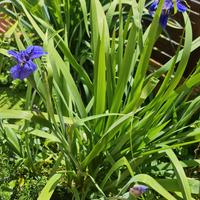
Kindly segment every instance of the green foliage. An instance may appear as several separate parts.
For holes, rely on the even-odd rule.
[[[185,155],[182,150],[186,145],[200,143],[199,116],[198,111],[200,107],[199,95],[192,98],[193,89],[200,85],[199,73],[200,65],[194,66],[194,71],[184,80],[183,75],[191,52],[200,46],[200,39],[192,40],[192,32],[191,23],[188,15],[184,12],[184,33],[181,38],[179,47],[175,55],[159,69],[149,70],[151,53],[155,43],[162,31],[159,22],[163,0],[161,0],[151,24],[145,29],[142,25],[142,19],[146,11],[144,0],[136,1],[123,0],[103,1],[96,0],[86,1],[82,0],[78,1],[63,0],[51,1],[23,1],[13,0],[12,7],[7,9],[16,20],[9,32],[15,39],[15,48],[20,50],[31,45],[42,45],[48,54],[36,62],[38,69],[28,80],[26,91],[26,101],[23,109],[16,110],[5,107],[0,107],[1,136],[5,146],[9,147],[14,161],[14,165],[24,169],[34,183],[27,183],[28,185],[35,184],[36,177],[45,177],[46,184],[38,193],[38,199],[49,199],[59,192],[67,195],[72,199],[112,199],[128,198],[126,192],[132,184],[141,183],[149,186],[149,191],[144,195],[144,199],[199,199],[199,182],[197,178],[199,158],[188,152],[189,161],[185,164]],[[17,175],[12,180],[19,181]],[[4,48],[3,53],[7,55]]]

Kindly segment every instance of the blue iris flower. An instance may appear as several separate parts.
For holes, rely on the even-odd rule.
[[[162,12],[160,18],[160,23],[163,29],[165,29],[167,24],[168,18],[172,10],[173,10],[174,6],[173,0],[165,0],[164,3],[162,10]],[[184,12],[188,9],[187,8],[186,6],[182,4],[182,0],[175,0],[176,2],[177,10],[180,12]],[[154,1],[151,5],[149,9],[149,13],[152,15],[153,15],[157,8],[159,3],[159,0],[154,0]]]
[[[46,54],[48,53],[44,52],[43,48],[39,46],[30,46],[25,50],[23,50],[18,52],[11,50],[8,51],[8,55],[9,54],[13,57],[14,57],[17,62],[17,65],[13,66],[10,70],[11,75],[13,79],[18,79],[23,80],[23,79],[28,77],[35,71],[37,67],[35,63],[33,63],[33,60]]]

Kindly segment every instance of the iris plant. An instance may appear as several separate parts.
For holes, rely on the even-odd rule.
[[[165,29],[165,28],[167,24],[168,18],[170,14],[174,8],[174,2],[176,3],[177,11],[180,12],[184,12],[188,9],[187,8],[186,6],[182,4],[182,0],[165,0],[164,3],[163,7],[162,8],[162,12],[160,18],[160,23],[163,29]],[[159,3],[159,0],[154,0],[154,1],[151,5],[149,9],[149,12],[152,16],[153,15],[157,8]]]
[[[17,65],[13,66],[10,70],[11,75],[13,79],[18,79],[23,80],[23,79],[28,77],[35,71],[37,67],[35,63],[33,63],[33,60],[46,54],[48,53],[44,52],[43,48],[39,46],[30,46],[25,50],[23,50],[18,52],[11,50],[8,51],[8,55],[9,54],[13,57],[14,57],[17,62]]]

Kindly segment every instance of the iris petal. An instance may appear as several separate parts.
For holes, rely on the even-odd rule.
[[[158,2],[156,1],[154,1],[149,8],[149,12],[152,16],[153,15],[158,6]]]
[[[177,8],[179,12],[185,12],[187,9],[187,7],[182,4],[183,3],[177,2]]]
[[[13,79],[18,79],[20,77],[20,73],[21,69],[20,65],[17,65],[13,66],[10,70],[11,75]]]
[[[28,64],[29,66],[32,70],[33,71],[35,71],[37,67],[35,63],[32,62],[32,60],[30,60],[27,62],[27,66]]]
[[[139,190],[142,192],[146,192],[148,188],[149,187],[142,185],[136,186],[138,187],[138,191]]]
[[[160,23],[163,29],[165,29],[167,24],[168,18],[168,14],[164,13],[162,13],[160,17]]]
[[[172,0],[165,0],[163,8],[166,10],[171,10],[173,8],[173,4]]]
[[[18,59],[18,52],[17,52],[13,50],[8,50],[8,54],[12,56],[17,59]]]
[[[31,61],[27,61],[29,62],[25,63],[23,67],[21,67],[20,76],[19,74],[19,79],[23,80],[25,78],[29,77],[36,69],[37,68],[35,64],[30,60]]]
[[[29,56],[29,59],[33,59],[38,58],[48,53],[44,52],[43,48],[39,46],[29,46],[26,51],[26,52]]]

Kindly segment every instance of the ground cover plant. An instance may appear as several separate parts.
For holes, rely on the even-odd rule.
[[[47,1],[8,0],[0,2],[2,12],[8,17],[12,17],[12,23],[4,36],[0,52],[3,59],[8,60],[2,64],[2,71],[6,77],[6,91],[19,94],[18,98],[11,98],[8,92],[0,97],[5,99],[0,106],[1,169],[0,178],[1,178],[0,195],[1,199],[37,199],[41,200],[56,199],[149,199],[184,199],[188,200],[200,198],[199,164],[199,148],[200,136],[199,119],[200,97],[192,92],[200,85],[200,62],[195,66],[193,71],[187,77],[183,77],[191,52],[200,47],[200,36],[193,41],[191,23],[188,15],[189,9],[187,2],[166,0],[155,1],[135,0],[123,0],[103,1],[95,0],[87,1],[81,0],[77,1],[63,0]],[[159,69],[152,68],[150,61],[153,47],[160,35],[166,31],[167,22],[178,12],[183,15],[184,31],[180,39],[180,44],[173,57]],[[143,21],[148,18],[151,22],[148,26]],[[12,106],[6,106],[10,100]]]

